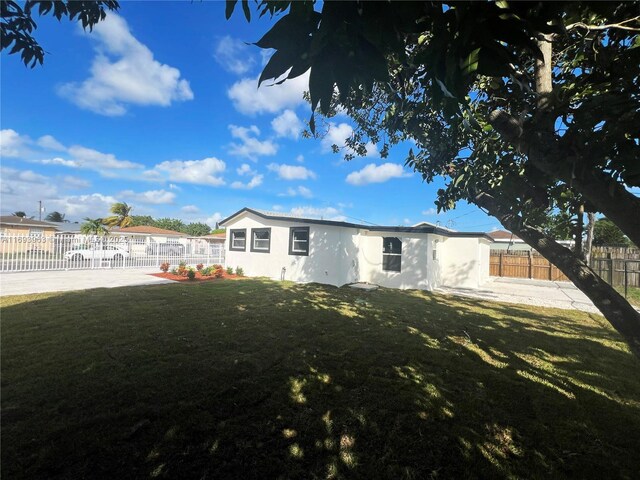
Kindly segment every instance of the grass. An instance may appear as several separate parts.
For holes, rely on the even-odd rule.
[[[640,287],[636,287],[628,286],[627,290],[626,299],[630,304],[635,306],[640,307]],[[616,287],[616,291],[617,289],[621,295],[625,296],[625,292],[624,285],[620,287]]]
[[[579,312],[508,305],[419,292],[381,289],[374,292],[257,280],[242,280],[213,283],[166,285],[2,298],[2,465],[4,478],[471,478],[636,478],[640,467],[640,363],[602,317]]]

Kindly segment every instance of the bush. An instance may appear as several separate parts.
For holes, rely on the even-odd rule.
[[[189,268],[187,271],[186,275],[189,280],[191,281],[195,280],[196,272],[193,268]]]
[[[178,275],[178,272],[176,268],[172,268],[170,273],[174,275]]]
[[[160,270],[165,273],[169,270],[170,264],[169,262],[163,262],[160,266]]]
[[[222,278],[224,273],[224,271],[222,267],[220,265],[220,268],[216,268],[215,271],[214,276],[217,278]]]
[[[229,275],[233,275],[234,271],[232,267],[227,267],[226,272]]]
[[[244,272],[242,268],[238,266],[235,271],[237,276],[241,276],[240,277],[244,276]]]
[[[203,271],[202,270],[204,266],[202,263],[200,263],[196,265],[196,269],[199,271]]]
[[[212,272],[212,267],[210,266],[206,267],[204,267],[200,272],[202,276],[210,276]]]
[[[215,270],[223,268],[222,265],[218,264],[214,264],[213,263],[212,268]]]
[[[177,271],[177,274],[181,276],[186,276],[187,274],[187,269],[186,262],[182,261],[179,264]]]

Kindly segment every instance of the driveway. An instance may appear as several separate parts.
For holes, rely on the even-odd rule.
[[[490,277],[489,281],[478,289],[470,289],[447,287],[441,287],[435,290],[440,292],[488,300],[527,305],[568,309],[574,309],[592,313],[600,313],[599,311],[586,295],[579,290],[571,282],[559,282],[499,277]]]
[[[0,276],[0,296],[17,295],[61,291],[67,291],[97,288],[108,288],[169,283],[173,281],[152,276],[147,274],[159,272],[157,268],[153,269],[111,269],[89,270],[47,271],[4,273]]]

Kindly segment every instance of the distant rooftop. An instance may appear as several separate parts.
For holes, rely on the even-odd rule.
[[[131,226],[133,227],[115,228],[112,231],[112,233],[118,233],[145,234],[160,235],[183,236],[187,236],[185,233],[169,230],[151,226]]]
[[[56,228],[56,225],[49,222],[42,221],[29,218],[16,216],[12,215],[6,216],[0,216],[0,224],[8,225],[21,226],[45,227]]]
[[[504,230],[494,230],[496,231],[487,232],[487,235],[491,237],[495,241],[503,241],[508,240],[506,241],[522,242],[523,240],[519,237],[511,232]]]

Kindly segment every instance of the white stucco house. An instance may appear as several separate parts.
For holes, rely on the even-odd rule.
[[[318,282],[339,286],[352,283],[363,282],[394,288],[430,290],[442,286],[477,288],[489,279],[489,261],[491,239],[484,233],[452,231],[431,225],[422,225],[414,227],[372,226],[336,221],[302,218],[244,208],[222,221],[220,225],[226,227],[226,265],[233,267],[241,266],[247,276],[262,276],[299,282]]]

